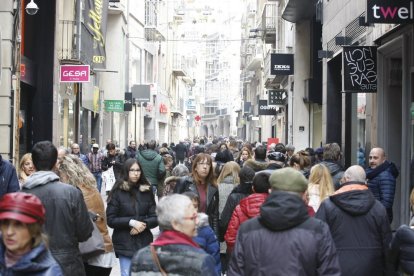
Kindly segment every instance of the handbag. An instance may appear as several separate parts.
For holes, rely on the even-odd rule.
[[[91,236],[88,240],[79,243],[79,250],[81,254],[83,259],[88,259],[92,257],[94,257],[103,253],[105,253],[104,240],[96,224],[96,222],[99,216],[90,212],[89,213],[94,228]]]

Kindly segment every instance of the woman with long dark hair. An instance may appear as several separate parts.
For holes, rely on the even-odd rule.
[[[143,173],[140,163],[135,159],[128,159],[124,164],[121,173],[122,178],[116,181],[109,195],[107,209],[106,211],[108,224],[114,230],[112,238],[116,256],[120,259],[121,276],[125,276],[129,275],[131,260],[134,253],[140,249],[150,244],[153,240],[153,236],[150,230],[158,225],[155,211],[156,205],[150,184]]]

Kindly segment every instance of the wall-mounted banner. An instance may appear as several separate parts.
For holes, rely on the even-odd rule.
[[[76,83],[89,82],[90,80],[90,66],[88,65],[61,65],[60,68],[60,82],[71,82]]]
[[[143,103],[146,102],[150,102],[151,88],[151,86],[149,85],[136,85],[138,84],[134,85],[131,88],[132,95],[135,100],[135,102]]]
[[[271,105],[285,105],[285,101],[286,97],[285,94],[285,90],[268,90],[268,104]]]
[[[81,34],[81,55],[80,60],[87,64],[91,65],[94,69],[99,68],[101,69],[106,68],[106,61],[105,44],[108,12],[109,0],[76,0],[78,1],[82,1],[84,5],[83,14],[82,13],[83,20]]]
[[[342,53],[343,61],[342,92],[349,92],[372,93],[377,91],[377,47],[371,46],[345,46]]]
[[[293,75],[294,73],[294,58],[293,54],[271,54],[271,60],[270,65],[271,63],[270,74],[273,75]]]
[[[413,23],[414,21],[414,0],[367,0],[366,17],[367,23],[392,23],[396,24]]]
[[[278,108],[275,106],[269,106],[267,102],[267,100],[259,100],[258,111],[258,115],[276,115],[277,113],[276,109]]]

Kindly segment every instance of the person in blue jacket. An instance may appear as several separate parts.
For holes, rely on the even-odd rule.
[[[215,268],[217,273],[221,276],[221,267],[220,252],[220,248],[218,240],[213,230],[209,224],[208,219],[208,215],[198,212],[197,236],[193,237],[193,239],[203,250],[214,258],[215,262]],[[193,192],[186,192],[182,194],[190,198],[193,203],[195,209],[198,210],[199,203],[200,199],[199,199],[198,195]]]
[[[17,176],[16,170],[12,164],[8,161],[2,158],[1,154],[0,157],[0,197],[7,193],[9,193],[16,192],[20,190],[20,188]]]
[[[38,276],[63,276],[61,268],[45,245],[45,237],[42,231],[42,225],[45,220],[45,209],[39,198],[34,195],[21,192],[17,193],[9,193],[3,196],[0,200],[0,229],[1,233],[0,250],[0,275],[5,276],[25,275]]]

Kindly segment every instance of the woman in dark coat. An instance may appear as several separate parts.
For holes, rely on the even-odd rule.
[[[115,252],[120,261],[121,275],[128,276],[132,257],[135,252],[153,242],[153,236],[150,230],[158,225],[155,211],[156,205],[153,193],[151,187],[144,174],[139,163],[136,159],[128,159],[123,166],[122,175],[122,179],[117,181],[114,186],[109,195],[107,208],[106,212],[107,216],[108,226],[114,229],[112,237]]]

